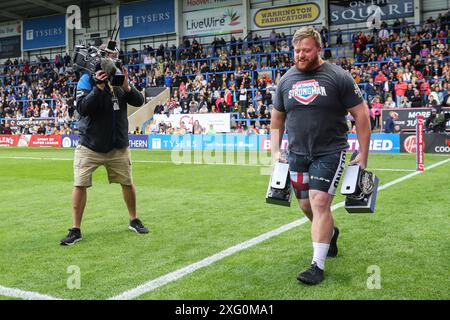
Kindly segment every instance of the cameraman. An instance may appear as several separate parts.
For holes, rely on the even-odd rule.
[[[80,133],[80,140],[74,154],[74,187],[72,195],[72,211],[73,227],[65,238],[61,240],[60,245],[72,245],[82,239],[80,226],[87,199],[87,188],[92,185],[92,174],[99,166],[105,165],[110,183],[120,183],[122,187],[123,197],[128,209],[130,218],[129,229],[138,233],[145,233],[149,232],[138,218],[136,211],[136,192],[131,173],[131,158],[129,149],[128,132],[127,104],[138,107],[143,104],[145,98],[129,82],[127,69],[122,67],[124,78],[122,86],[112,87],[108,80],[109,75],[101,69],[91,76],[85,73],[81,77],[77,85],[76,109],[80,115],[80,119],[78,125]],[[109,59],[117,59],[117,51],[107,50]]]
[[[430,116],[426,119],[425,124],[425,129],[427,133],[445,133],[446,129],[446,123],[450,118],[450,114],[446,114],[440,105],[439,107],[432,108],[432,110]]]

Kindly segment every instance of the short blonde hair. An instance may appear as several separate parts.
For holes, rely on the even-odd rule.
[[[310,26],[306,26],[308,27],[303,27],[297,30],[294,35],[292,41],[292,45],[294,46],[304,39],[308,38],[312,38],[315,40],[316,44],[318,47],[322,48],[322,41],[320,33],[314,28]]]

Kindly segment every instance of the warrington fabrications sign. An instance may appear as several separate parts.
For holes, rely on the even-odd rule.
[[[261,28],[277,27],[298,24],[306,24],[311,23],[319,19],[321,12],[319,5],[316,3],[306,3],[302,4],[292,5],[270,8],[260,9],[253,13],[253,21],[256,27]]]

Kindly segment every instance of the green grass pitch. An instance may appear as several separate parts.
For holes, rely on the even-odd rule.
[[[0,153],[0,286],[38,293],[64,299],[106,299],[119,294],[303,217],[294,199],[291,208],[265,204],[265,194],[269,177],[260,173],[265,167],[250,165],[173,164],[169,151],[132,150],[133,174],[137,190],[138,214],[151,231],[149,235],[138,235],[127,230],[128,214],[118,185],[108,185],[104,167],[94,173],[94,186],[88,190],[88,201],[82,224],[83,241],[71,247],[60,247],[59,241],[71,226],[72,149],[41,149],[3,148]],[[295,276],[309,265],[312,253],[309,222],[223,259],[140,296],[136,299],[287,299],[292,300],[317,299],[449,299],[450,223],[450,161],[379,192],[375,214],[348,214],[342,207],[334,211],[334,218],[341,231],[338,257],[327,260],[325,281],[317,287],[302,286]],[[369,167],[379,176],[381,185],[412,173],[408,171],[388,171],[379,169],[415,169],[414,155],[370,154]],[[80,269],[80,289],[69,289],[67,285],[69,265]],[[370,289],[367,285],[373,265],[380,269],[380,289]],[[426,154],[426,167],[450,157]],[[333,203],[340,203],[344,197],[337,195]],[[0,299],[11,299],[4,295]]]

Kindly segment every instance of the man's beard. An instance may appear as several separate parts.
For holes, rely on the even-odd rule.
[[[307,72],[312,70],[318,67],[319,65],[319,57],[317,54],[317,56],[309,61],[304,61],[302,64],[298,59],[295,64],[298,70],[302,72]]]

